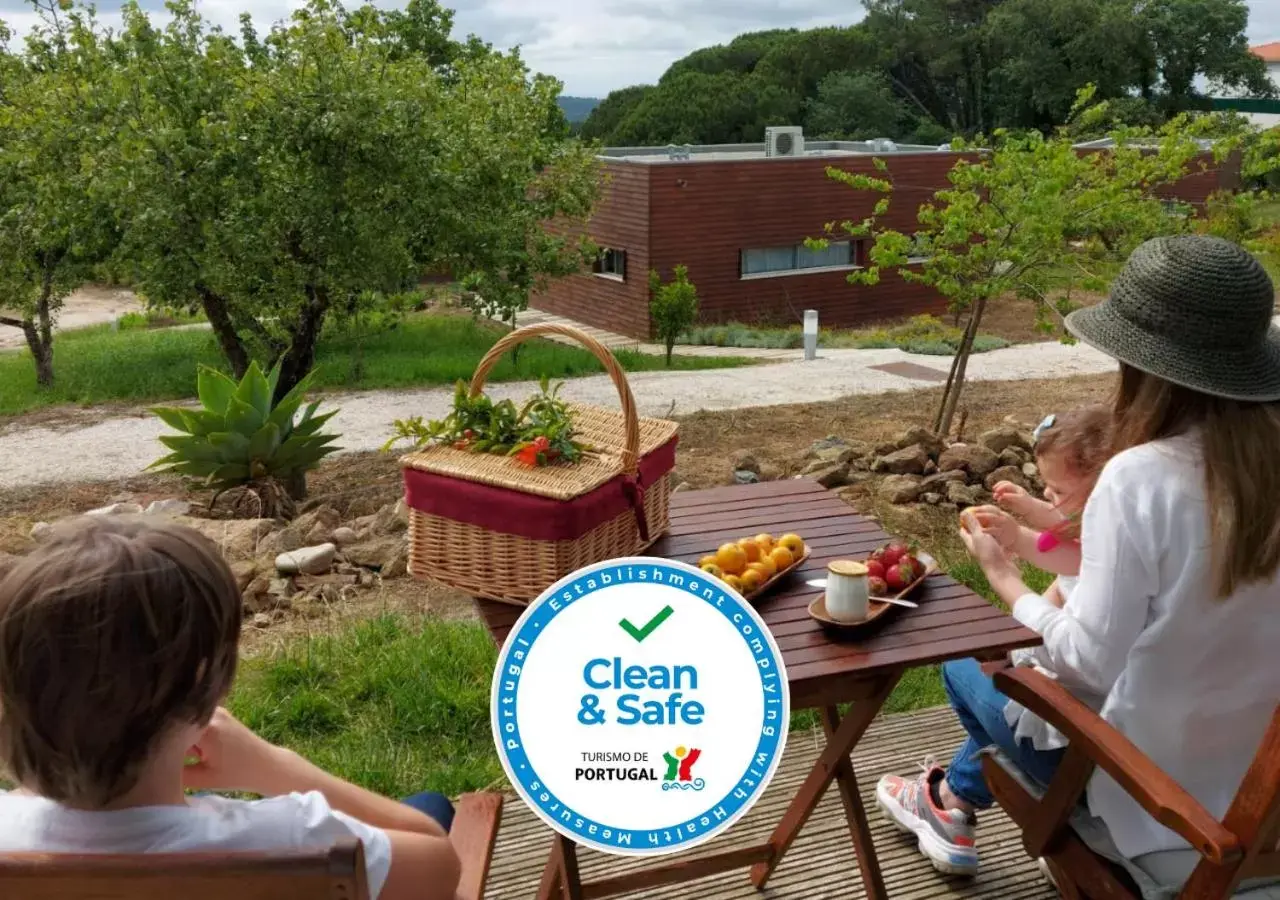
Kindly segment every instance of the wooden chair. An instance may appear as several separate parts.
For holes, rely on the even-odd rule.
[[[284,853],[92,855],[29,853],[0,855],[0,898],[31,900],[255,900],[368,900],[361,844],[352,839],[325,850]],[[501,815],[502,795],[487,792],[464,795],[458,802],[450,837],[463,865],[458,900],[481,900]]]
[[[1126,872],[1089,849],[1068,824],[1096,767],[1106,772],[1156,820],[1186,839],[1202,858],[1178,895],[1179,900],[1226,900],[1245,879],[1280,877],[1280,706],[1276,710],[1261,746],[1223,819],[1219,821],[1132,743],[1057,682],[1031,668],[1005,668],[993,673],[996,688],[1059,729],[1069,740],[1067,751],[1047,791],[1034,791],[994,756],[984,757],[984,775],[998,803],[1022,830],[1024,848],[1034,857],[1045,859],[1061,893],[1069,900],[1142,900]]]

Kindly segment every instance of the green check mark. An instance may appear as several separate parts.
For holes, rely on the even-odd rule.
[[[620,621],[619,625],[638,642],[642,642],[650,635],[664,622],[671,616],[674,610],[669,606],[665,606],[661,611],[641,627],[638,628],[625,618]]]

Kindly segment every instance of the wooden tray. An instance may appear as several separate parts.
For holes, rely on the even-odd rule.
[[[849,623],[838,621],[828,616],[825,605],[825,591],[809,604],[808,611],[809,615],[827,630],[833,633],[842,635],[855,634],[870,628],[891,611],[904,609],[898,605],[881,601],[874,597],[870,599],[867,617],[861,621]],[[893,597],[897,599],[910,599],[910,595],[917,592],[928,578],[939,571],[935,561],[920,554],[920,561],[925,563],[925,573]]]
[[[800,557],[794,560],[792,564],[785,568],[780,570],[754,591],[749,594],[744,594],[744,599],[753,603],[778,584],[779,581],[793,572],[807,560],[811,554],[811,549],[806,544],[804,552]]]

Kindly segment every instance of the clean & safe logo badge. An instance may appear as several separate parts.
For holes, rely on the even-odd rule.
[[[787,732],[789,701],[781,654],[758,613],[721,582],[684,563],[649,558],[627,558],[589,566],[556,583],[525,610],[501,650],[493,681],[492,727],[502,764],[518,793],[540,818],[571,840],[603,851],[626,855],[664,854],[695,846],[726,830],[759,799],[781,759]]]

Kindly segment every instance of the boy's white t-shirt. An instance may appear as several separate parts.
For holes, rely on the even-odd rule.
[[[0,791],[0,852],[48,852],[118,854],[182,852],[245,852],[330,847],[340,839],[356,838],[362,841],[370,898],[378,898],[391,864],[391,845],[387,833],[333,809],[320,792],[296,793],[256,801],[236,800],[213,795],[191,796],[186,806],[156,806],[107,811],[75,810],[38,796]]]

